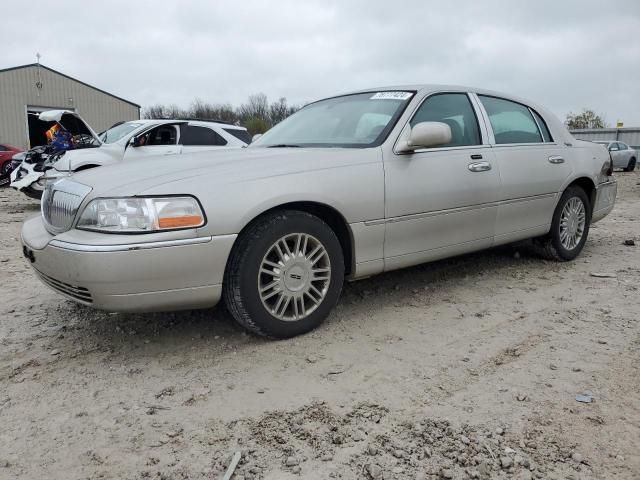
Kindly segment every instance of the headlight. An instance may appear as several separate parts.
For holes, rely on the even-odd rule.
[[[103,198],[93,200],[84,209],[77,224],[78,229],[101,231],[107,233],[131,233],[150,232],[198,227],[204,225],[205,221],[204,215],[197,200],[192,197],[167,197],[163,198],[153,197]]]

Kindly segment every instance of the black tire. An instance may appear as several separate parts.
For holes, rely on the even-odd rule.
[[[533,242],[541,255],[548,260],[563,261],[569,261],[575,259],[579,254],[583,248],[588,236],[592,212],[589,198],[583,189],[577,186],[569,186],[563,193],[557,205],[553,215],[550,232],[545,236],[537,239]],[[560,220],[562,211],[565,206],[572,198],[577,198],[581,200],[585,209],[585,224],[582,237],[575,247],[569,250],[563,246],[560,237]]]
[[[626,168],[622,169],[626,172],[631,172],[635,170],[636,164],[636,159],[637,158],[633,157],[629,160],[629,162]]]
[[[223,297],[229,311],[238,323],[255,334],[276,338],[287,338],[302,334],[315,328],[323,322],[338,301],[344,281],[344,255],[339,241],[334,231],[321,219],[308,213],[294,210],[284,210],[268,214],[260,218],[248,227],[238,238],[228,261],[223,284]],[[315,309],[307,316],[299,320],[289,321],[282,320],[273,315],[264,305],[260,297],[258,286],[259,270],[263,259],[273,244],[284,236],[296,233],[311,235],[320,242],[327,252],[330,262],[331,274],[325,296]]]
[[[33,199],[40,200],[41,200],[43,192],[39,190],[34,189],[31,187],[25,187],[25,188],[21,190],[24,194]]]
[[[36,190],[35,188],[27,187],[26,187],[21,190],[19,190],[27,196],[27,197],[32,198],[35,200],[42,200],[42,190]]]
[[[2,165],[0,169],[0,175],[8,175],[11,173],[12,169],[12,164],[11,160],[9,160],[2,164]]]

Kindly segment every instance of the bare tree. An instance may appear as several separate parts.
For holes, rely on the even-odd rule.
[[[564,124],[570,129],[585,129],[606,128],[607,124],[603,116],[596,113],[592,110],[586,108],[579,114],[568,113]]]
[[[249,96],[247,103],[241,105],[237,111],[240,121],[243,122],[251,118],[257,118],[270,123],[269,112],[269,106],[267,96],[263,93],[258,93]]]
[[[295,106],[291,106],[287,105],[287,101],[285,97],[281,97],[277,102],[273,102],[270,106],[269,113],[270,120],[272,125],[275,125],[297,111],[299,108]]]
[[[249,96],[248,101],[236,109],[229,103],[211,104],[197,98],[192,102],[189,108],[185,110],[174,104],[168,105],[157,104],[146,108],[143,112],[143,118],[154,119],[168,118],[173,119],[200,118],[200,119],[224,121],[245,126],[251,134],[263,133],[273,126],[297,111],[300,107],[288,105],[285,97],[281,97],[278,101],[269,104],[267,96],[263,93],[258,93]]]
[[[236,123],[238,119],[236,112],[231,104],[209,104],[197,98],[191,105],[190,112],[193,118],[198,118],[210,120],[215,120],[233,123]]]

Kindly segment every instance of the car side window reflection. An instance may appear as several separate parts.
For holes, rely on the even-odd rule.
[[[421,122],[441,122],[449,125],[451,132],[451,142],[443,146],[469,146],[481,144],[481,137],[476,116],[468,96],[464,93],[442,93],[433,95],[427,98],[418,109],[409,123],[412,127]]]

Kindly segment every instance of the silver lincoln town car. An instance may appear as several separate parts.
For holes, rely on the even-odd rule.
[[[42,201],[42,215],[25,222],[22,233],[24,253],[42,282],[72,300],[107,311],[156,311],[212,307],[222,298],[238,323],[258,334],[281,338],[300,334],[320,325],[337,302],[345,279],[355,279],[532,237],[544,256],[563,262],[577,257],[587,240],[590,224],[604,218],[614,206],[617,191],[609,152],[602,145],[576,140],[556,117],[543,107],[509,95],[465,87],[421,85],[370,89],[329,98],[309,104],[243,149],[187,154],[179,159],[158,157],[80,172],[47,185]],[[137,148],[134,137],[126,148]]]

